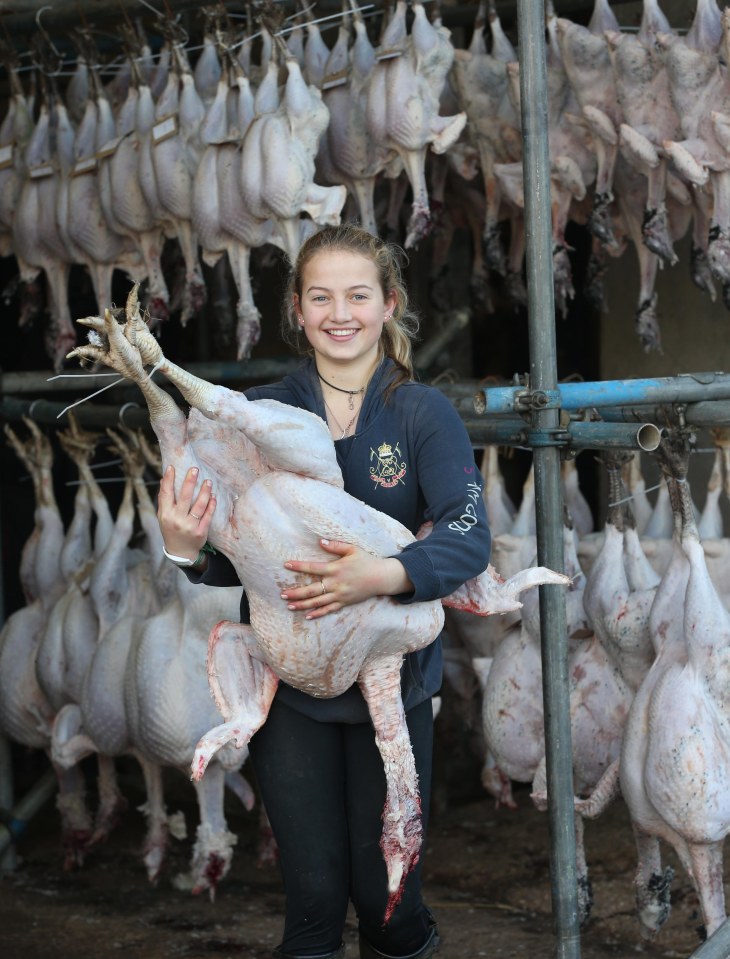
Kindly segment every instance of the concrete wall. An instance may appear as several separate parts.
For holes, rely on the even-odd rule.
[[[685,372],[730,370],[730,312],[722,303],[722,290],[718,283],[715,302],[692,283],[689,273],[690,242],[688,236],[674,246],[680,262],[659,272],[655,289],[658,295],[657,311],[662,338],[662,352],[645,352],[633,328],[639,288],[638,262],[634,248],[630,246],[621,258],[611,262],[605,282],[609,311],[601,319],[600,352],[601,377],[608,379],[643,376],[669,376]]]

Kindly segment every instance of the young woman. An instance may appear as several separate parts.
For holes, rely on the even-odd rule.
[[[286,568],[307,574],[307,584],[280,594],[289,609],[317,618],[374,596],[391,596],[403,604],[442,598],[487,567],[491,540],[481,493],[482,484],[468,436],[454,407],[437,390],[413,381],[411,339],[417,323],[409,310],[395,249],[357,227],[327,227],[304,243],[291,274],[283,324],[284,337],[308,357],[299,370],[279,383],[246,391],[248,399],[275,399],[319,414],[329,424],[347,492],[395,518],[415,533],[427,521],[433,525],[429,536],[408,546],[396,557],[374,557],[345,542],[321,541],[332,557],[330,562],[287,562]],[[345,956],[342,935],[350,899],[358,916],[361,959],[432,956],[438,943],[435,921],[422,901],[420,865],[408,875],[402,899],[387,924],[382,923],[388,898],[385,866],[379,845],[386,782],[364,699],[356,685],[334,700],[316,699],[281,682],[266,722],[251,740],[250,751],[262,797],[278,846],[286,896],[286,918],[282,943],[272,954],[280,959],[334,959]],[[441,645],[439,640],[404,659],[402,693],[420,784],[424,830],[428,819],[432,756],[432,697],[441,685]],[[207,481],[193,497],[197,477],[190,472],[175,502],[171,473],[162,480],[158,513],[167,551],[179,557],[197,557],[215,509],[215,492]],[[229,586],[239,580],[225,556],[204,554],[201,565],[187,569],[191,580]],[[245,594],[241,619],[249,621]]]

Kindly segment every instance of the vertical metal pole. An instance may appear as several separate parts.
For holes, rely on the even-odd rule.
[[[517,0],[518,21],[526,236],[526,252],[530,361],[530,388],[555,391],[557,382],[552,254],[545,25],[544,0]],[[567,630],[564,591],[558,586],[542,586],[540,592],[543,686],[551,854],[550,859],[553,914],[557,959],[579,959],[580,949],[573,800],[572,759],[567,661]],[[563,518],[559,452],[557,446],[535,446],[534,451],[538,563],[560,571],[564,568],[562,537]],[[558,427],[558,409],[546,409],[533,413],[533,428],[542,432]]]

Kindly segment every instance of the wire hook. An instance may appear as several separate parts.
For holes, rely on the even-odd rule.
[[[37,27],[44,37],[46,41],[57,57],[63,61],[63,55],[55,46],[49,34],[41,22],[41,14],[46,11],[53,9],[52,5],[47,4],[37,10],[35,17]]]

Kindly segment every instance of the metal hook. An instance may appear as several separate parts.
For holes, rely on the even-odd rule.
[[[54,8],[49,4],[38,9],[35,16],[36,23],[38,28],[57,57],[63,61],[63,55],[55,46],[50,36],[44,27],[41,22],[41,14],[47,10],[51,10]]]
[[[139,404],[135,402],[130,401],[123,404],[120,408],[118,414],[118,422],[120,426],[126,429],[131,428],[126,424],[124,422],[124,415],[125,411],[129,408],[133,408],[140,409]]]

